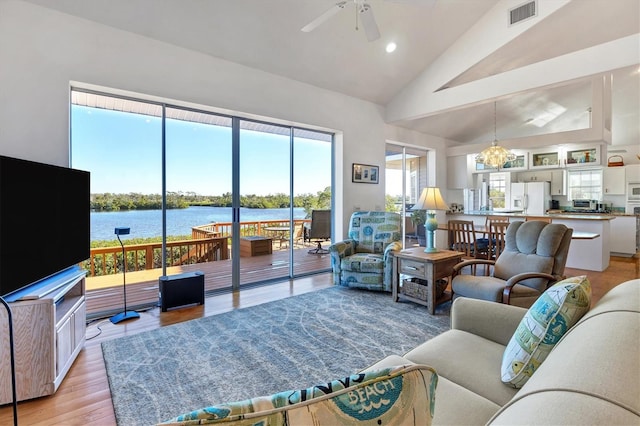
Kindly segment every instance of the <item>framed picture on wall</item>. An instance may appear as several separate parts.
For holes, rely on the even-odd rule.
[[[352,182],[358,183],[362,183],[379,184],[379,166],[354,163],[352,165]]]

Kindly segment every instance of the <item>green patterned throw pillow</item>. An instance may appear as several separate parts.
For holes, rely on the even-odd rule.
[[[591,287],[587,276],[578,276],[565,279],[557,283],[545,291],[529,309],[523,318],[509,342],[503,355],[501,369],[501,378],[503,382],[517,388],[522,387],[539,366],[546,358],[554,346],[567,331],[589,310],[591,297]]]
[[[355,374],[342,379],[300,390],[287,391],[268,396],[208,407],[185,414],[162,424],[181,425],[223,424],[238,426],[346,425],[431,425],[435,401],[435,392],[438,376],[432,368],[422,365],[410,366],[398,366]]]

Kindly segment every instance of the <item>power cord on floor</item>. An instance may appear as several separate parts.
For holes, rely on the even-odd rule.
[[[110,321],[107,319],[99,322],[96,326],[96,327],[98,330],[98,332],[94,335],[90,337],[86,337],[85,340],[87,340],[87,341],[95,338],[101,334],[102,332],[101,325]],[[88,331],[89,331],[88,327],[87,330]]]
[[[113,315],[98,317],[86,322],[87,330],[88,332],[91,325],[97,322],[99,323],[95,327],[99,330],[96,334],[90,337],[86,337],[85,340],[90,340],[95,338],[99,336],[102,332],[101,326],[106,323],[111,321],[108,320]],[[155,308],[155,305],[147,308],[137,309],[136,312],[143,313],[147,312]]]

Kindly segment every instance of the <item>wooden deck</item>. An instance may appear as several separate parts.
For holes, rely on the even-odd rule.
[[[116,274],[86,278],[87,317],[92,318],[109,315],[122,311],[124,302],[122,285],[123,279],[122,274]],[[279,279],[289,279],[289,259],[287,250],[278,250],[269,255],[249,257],[242,257],[240,263],[240,286],[246,286],[260,282]],[[162,273],[161,269],[126,272],[127,309],[136,309],[157,304],[159,293],[158,280]],[[205,273],[205,293],[216,290],[231,289],[232,261],[229,259],[203,263],[171,267],[167,267],[167,276],[186,272],[201,271]],[[320,255],[307,253],[313,247],[306,247],[294,250],[294,272],[295,276],[330,270],[330,254],[324,254]]]

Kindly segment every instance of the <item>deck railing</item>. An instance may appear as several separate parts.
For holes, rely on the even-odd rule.
[[[166,264],[170,266],[177,266],[211,261],[229,259],[228,237],[215,237],[208,238],[166,242]],[[162,267],[162,242],[142,244],[125,245],[124,249],[126,260],[126,272],[135,271]],[[81,264],[88,272],[88,276],[96,276],[114,274],[120,272],[122,263],[122,247],[115,246],[111,247],[92,248],[89,259]]]
[[[229,259],[232,222],[222,222],[192,227],[192,239],[188,240],[166,242],[166,266],[179,266],[204,262]],[[90,249],[90,258],[79,265],[88,271],[88,276],[99,276],[119,273],[122,269],[122,247],[118,246],[95,248]],[[162,267],[162,242],[144,244],[124,245],[127,272],[160,268]],[[240,222],[240,236],[247,236],[266,235],[264,228],[269,227],[284,227],[289,226],[289,220],[274,220],[268,221]],[[311,219],[299,219],[294,221],[294,229],[301,229]],[[281,244],[277,248],[283,248]]]
[[[240,236],[264,236],[269,234],[264,228],[273,227],[288,227],[290,222],[287,220],[273,220],[269,221],[252,221],[240,223]],[[232,222],[219,222],[198,226],[192,228],[192,238],[206,238],[210,236],[226,236],[230,237],[232,234]],[[306,224],[310,223],[312,219],[294,219],[294,229],[300,229]]]

